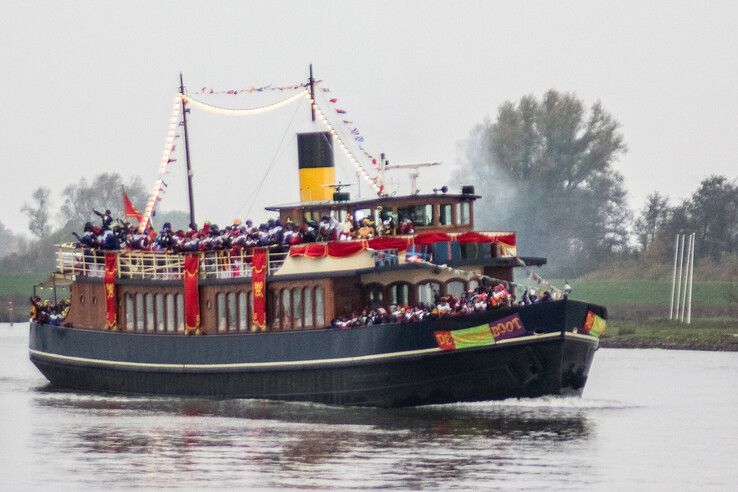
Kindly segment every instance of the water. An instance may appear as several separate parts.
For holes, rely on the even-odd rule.
[[[320,405],[243,400],[218,401],[194,399],[108,396],[52,389],[27,359],[27,325],[0,325],[0,467],[3,489],[158,488],[291,488],[518,489],[733,489],[738,481],[738,353],[647,350],[599,350],[583,398],[548,398],[393,410],[327,407]]]

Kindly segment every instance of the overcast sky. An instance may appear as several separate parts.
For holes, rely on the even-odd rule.
[[[646,195],[655,188],[678,200],[694,190],[701,178],[712,173],[738,176],[738,11],[737,2],[394,2],[244,2],[175,1],[171,2],[39,2],[3,0],[0,11],[0,221],[17,232],[27,229],[19,208],[39,184],[54,189],[54,208],[58,207],[63,186],[104,171],[141,176],[149,188],[155,180],[180,70],[191,93],[205,85],[223,89],[302,82],[309,62],[365,137],[367,150],[386,153],[393,163],[438,159],[445,165],[421,176],[424,190],[446,183],[459,156],[458,144],[476,123],[494,117],[501,102],[528,94],[540,95],[550,88],[574,92],[588,104],[598,100],[620,121],[629,151],[617,165],[625,177],[631,203],[639,208]],[[245,118],[218,116],[191,110],[191,143],[198,221],[227,222],[246,213],[258,181],[274,161],[250,215],[259,218],[261,206],[297,200],[295,132],[320,128],[310,123],[306,102],[262,116]],[[173,168],[162,209],[186,209],[184,166],[182,158]],[[210,100],[238,107],[260,106],[278,96],[253,94]],[[349,182],[348,163],[338,158],[339,177]]]

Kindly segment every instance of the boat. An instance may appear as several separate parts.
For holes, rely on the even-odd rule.
[[[335,405],[398,407],[582,393],[608,315],[604,307],[574,300],[546,283],[532,268],[546,264],[546,258],[518,256],[515,231],[477,231],[474,226],[475,189],[467,185],[454,194],[445,187],[429,193],[391,195],[374,185],[375,197],[353,199],[335,183],[333,146],[349,147],[329,122],[325,131],[298,134],[299,202],[266,207],[292,228],[303,231],[327,221],[352,223],[367,228],[361,237],[318,236],[316,241],[189,251],[110,249],[73,244],[57,246],[54,285],[69,286],[68,313],[60,324],[37,319],[30,322],[29,357],[52,385],[77,390],[112,393],[301,401]],[[486,298],[485,309],[450,313],[416,307],[472,295]],[[543,302],[521,302],[513,296],[525,286],[513,276],[517,270],[552,296]],[[187,106],[196,102],[181,85],[176,101],[180,110],[176,128],[184,128],[187,167],[190,171]],[[312,71],[308,83],[298,87],[311,102],[312,116],[326,119],[317,102]],[[152,195],[141,228],[148,223],[157,198]],[[192,173],[188,172],[191,217],[193,224]],[[402,229],[392,218],[411,221],[411,227]],[[496,305],[490,299],[499,292],[507,295]],[[368,323],[366,311],[383,314]]]

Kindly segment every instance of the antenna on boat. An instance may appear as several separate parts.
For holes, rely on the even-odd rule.
[[[185,152],[187,173],[188,185],[189,211],[190,219],[190,224],[196,224],[195,217],[193,195],[193,185],[192,180],[193,174],[191,166],[188,135],[187,118],[187,110],[186,106],[183,79],[181,71],[179,75],[180,79],[180,89],[184,134]]]
[[[308,80],[311,100],[315,101],[314,84],[313,71],[313,67],[311,62],[309,65],[309,78]],[[311,118],[314,123],[315,121],[315,108],[311,103]]]
[[[417,179],[420,174],[419,169],[422,168],[437,166],[441,164],[440,162],[425,162],[391,165],[386,160],[383,168],[385,171],[401,169],[410,169],[412,170],[409,175],[411,179],[411,195],[419,194],[419,190],[417,186]]]

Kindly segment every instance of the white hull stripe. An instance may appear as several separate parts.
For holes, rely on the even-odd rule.
[[[88,365],[92,365],[138,369],[141,368],[173,370],[187,372],[200,369],[210,370],[225,369],[251,369],[346,364],[357,362],[390,359],[414,356],[419,356],[442,352],[438,347],[432,348],[350,357],[303,360],[293,361],[203,364],[175,364],[131,362],[89,358],[63,355],[29,349],[30,354],[39,358]],[[559,332],[515,338],[500,341],[482,348],[493,348],[499,345],[524,343],[530,341],[543,341],[562,337]],[[587,335],[575,334],[567,332],[566,338],[584,339],[589,341],[597,339]],[[470,349],[460,349],[465,351]],[[457,351],[447,351],[452,353]]]

